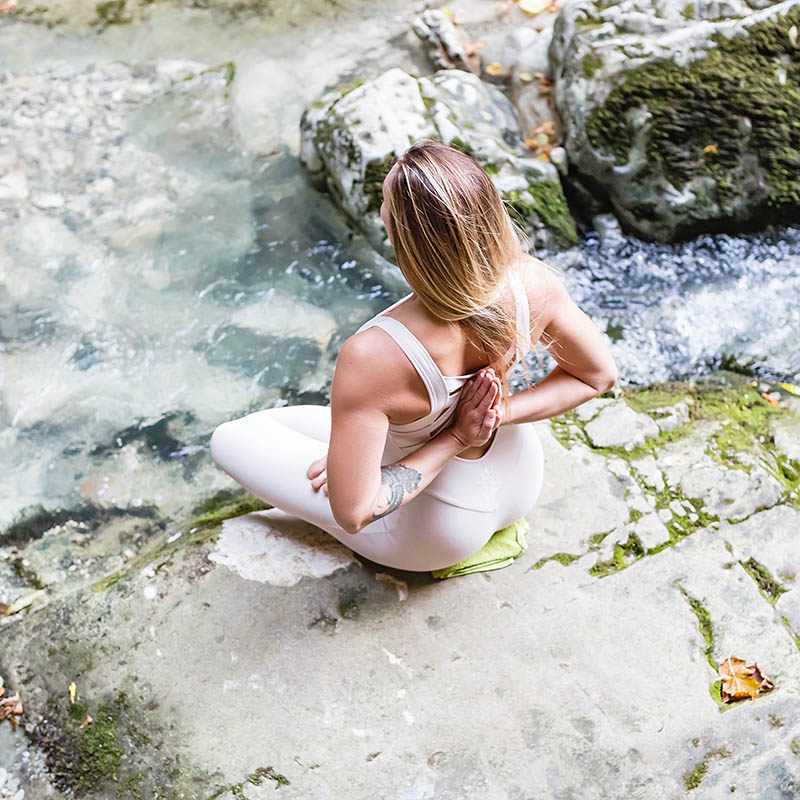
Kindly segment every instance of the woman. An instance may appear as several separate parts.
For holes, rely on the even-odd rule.
[[[478,551],[497,530],[521,518],[533,507],[541,488],[543,469],[541,446],[531,422],[553,417],[613,387],[617,371],[601,333],[573,302],[551,269],[526,253],[525,238],[512,223],[499,194],[484,170],[469,156],[436,141],[422,140],[411,146],[386,175],[380,213],[411,294],[363,325],[340,349],[332,385],[330,407],[298,406],[260,411],[218,427],[210,444],[215,462],[260,499],[319,526],[359,554],[388,567],[424,571],[449,567]],[[540,383],[508,397],[508,369],[540,339],[559,364]]]

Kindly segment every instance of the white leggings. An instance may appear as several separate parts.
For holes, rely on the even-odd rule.
[[[457,563],[478,551],[495,531],[523,517],[535,504],[542,485],[543,461],[542,447],[532,424],[501,426],[489,450],[479,459],[453,458],[423,492],[401,507],[354,534],[344,531],[334,520],[326,494],[314,491],[306,474],[309,465],[327,452],[331,424],[329,407],[305,405],[263,410],[220,425],[212,434],[211,451],[216,464],[256,496],[279,509],[319,526],[358,554],[379,564],[404,570],[421,571],[441,569]]]

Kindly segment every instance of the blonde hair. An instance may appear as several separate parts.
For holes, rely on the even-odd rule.
[[[530,249],[527,236],[510,217],[502,198],[486,172],[471,156],[437,141],[423,139],[412,145],[397,162],[390,180],[384,182],[383,193],[387,203],[389,221],[388,230],[399,268],[424,307],[438,319],[461,324],[472,344],[484,352],[507,388],[507,372],[530,347],[530,331],[517,331],[515,304],[505,289],[509,266]],[[513,353],[510,359],[505,356],[510,349]]]

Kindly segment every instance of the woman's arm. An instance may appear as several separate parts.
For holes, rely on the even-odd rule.
[[[612,388],[618,377],[616,366],[603,336],[591,320],[572,300],[562,282],[547,269],[547,304],[543,312],[544,324],[542,335],[548,351],[558,364],[545,378],[536,385],[511,396],[501,424],[509,424],[546,419],[573,408]]]
[[[491,370],[482,371],[469,388],[464,390],[453,425],[395,464],[380,466],[389,425],[385,409],[391,387],[390,370],[378,366],[384,353],[376,353],[372,342],[351,338],[343,346],[338,359],[331,392],[332,431],[325,469],[328,496],[334,518],[343,529],[353,534],[417,496],[438,474],[450,459],[464,450],[487,442],[496,425],[500,393],[499,382]],[[308,474],[321,486],[320,475],[312,476],[313,464]]]

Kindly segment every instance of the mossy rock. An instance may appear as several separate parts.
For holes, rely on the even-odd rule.
[[[626,1],[614,8],[600,8],[598,3],[583,1],[560,18],[551,51],[556,71],[555,102],[565,121],[570,163],[581,177],[605,188],[617,216],[627,228],[646,238],[666,241],[682,239],[704,232],[758,230],[772,224],[798,222],[800,215],[800,51],[797,33],[800,25],[800,5],[787,1],[749,14],[711,22],[698,18],[694,3],[653,3],[652,31],[633,36],[625,27]],[[580,10],[606,22],[599,27],[583,26]]]

